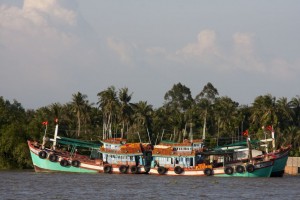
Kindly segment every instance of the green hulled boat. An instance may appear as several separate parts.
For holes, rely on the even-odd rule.
[[[36,172],[69,172],[92,173],[97,173],[103,171],[103,166],[102,161],[99,153],[100,143],[96,143],[62,137],[57,136],[58,128],[58,124],[56,124],[54,139],[50,139],[54,144],[50,147],[46,147],[45,145],[47,141],[46,136],[45,138],[47,128],[46,127],[43,143],[41,144],[35,141],[28,141],[28,144],[34,168]],[[58,148],[59,145],[62,148]],[[84,154],[80,152],[85,152]]]

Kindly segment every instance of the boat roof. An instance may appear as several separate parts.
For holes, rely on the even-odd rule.
[[[240,141],[229,144],[227,144],[220,146],[218,146],[214,149],[220,149],[226,147],[246,147],[247,145],[247,141],[245,140],[241,141]],[[261,140],[250,140],[251,144],[252,145],[257,146],[255,145],[259,145],[260,141]]]
[[[202,143],[202,140],[198,139],[200,140],[193,140],[191,143],[190,140],[185,139],[183,142],[179,143],[180,142],[176,142],[169,140],[162,140],[159,145],[166,146],[175,146],[179,147],[181,146],[183,147],[188,146],[192,146],[192,144],[198,144]]]
[[[122,138],[111,138],[101,141],[102,143],[109,144],[117,144],[121,145],[126,144],[127,140]]]
[[[234,154],[234,150],[215,150],[211,151],[207,151],[201,152],[198,154],[203,155],[229,155]]]
[[[95,149],[99,149],[101,145],[101,143],[97,143],[89,141],[90,142],[77,139],[68,138],[64,137],[57,137],[57,143],[66,145],[70,145],[78,147],[90,148]]]

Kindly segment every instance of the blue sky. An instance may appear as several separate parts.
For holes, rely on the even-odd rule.
[[[296,0],[281,1],[277,0],[255,0],[251,1],[223,0],[206,1],[196,0],[156,0],[152,1],[140,0],[115,1],[87,0],[0,0],[0,95],[9,100],[17,99],[25,108],[37,108],[58,102],[63,104],[70,101],[74,93],[80,92],[87,95],[90,102],[97,102],[97,93],[113,85],[118,89],[128,87],[133,94],[132,102],[146,101],[155,107],[163,106],[164,94],[179,82],[191,89],[193,97],[197,95],[209,81],[218,89],[220,96],[228,96],[241,104],[251,104],[258,95],[271,94],[277,98],[284,97],[290,99],[300,94],[300,20],[300,1]]]

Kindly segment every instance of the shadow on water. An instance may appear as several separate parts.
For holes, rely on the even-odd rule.
[[[286,176],[282,178],[228,178],[206,177],[168,176],[143,175],[90,174],[62,173],[36,173],[31,170],[25,171],[0,171],[0,199],[91,199],[267,199],[300,199],[300,193],[299,188],[300,176]]]

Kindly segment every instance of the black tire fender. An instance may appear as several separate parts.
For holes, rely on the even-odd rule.
[[[133,165],[134,166],[131,166],[130,170],[132,174],[134,174],[138,173],[138,167]]]
[[[124,173],[123,174],[127,173],[128,169],[127,166],[123,165],[122,164],[119,168],[120,173]]]
[[[183,168],[179,167],[181,166],[177,166],[174,168],[174,172],[177,174],[181,174],[183,172]]]
[[[160,167],[159,166],[157,170],[160,175],[162,175],[166,173],[166,168],[161,166]]]
[[[58,156],[54,154],[50,154],[48,159],[52,162],[57,162],[58,160]]]
[[[205,168],[204,170],[204,174],[207,176],[211,176],[212,174],[212,169],[210,168]]]
[[[232,175],[234,171],[232,167],[231,166],[227,166],[227,168],[226,166],[224,170],[225,174],[230,175]]]
[[[60,161],[60,165],[64,167],[67,167],[69,165],[69,161],[65,159],[63,159]]]
[[[80,161],[76,160],[73,160],[71,164],[72,164],[73,167],[79,167],[80,165]]]
[[[112,171],[112,166],[110,165],[105,165],[103,169],[104,171],[104,173],[111,173]]]
[[[255,171],[255,166],[252,164],[247,164],[246,168],[247,172],[251,173]]]
[[[41,159],[43,159],[47,158],[47,154],[48,155],[46,151],[40,151],[38,154]]]
[[[245,171],[245,170],[244,166],[240,165],[239,165],[237,166],[236,167],[236,172],[239,173],[244,173]]]

